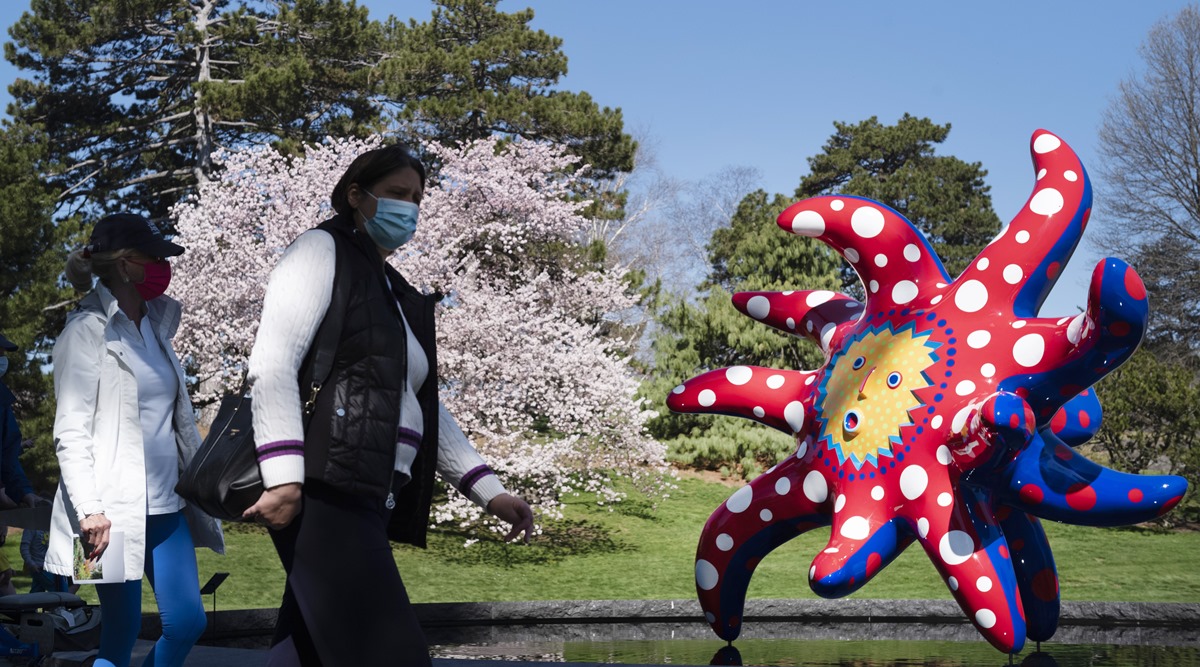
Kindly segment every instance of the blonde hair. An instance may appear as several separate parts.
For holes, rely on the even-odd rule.
[[[102,252],[90,252],[85,248],[80,248],[73,251],[68,255],[65,273],[67,279],[78,292],[88,292],[94,287],[93,278],[98,277],[107,287],[120,276],[116,267],[120,259],[133,255],[137,251],[132,249],[124,249]]]

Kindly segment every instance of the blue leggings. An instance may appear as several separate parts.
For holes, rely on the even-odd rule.
[[[207,622],[199,590],[198,572],[192,538],[182,512],[147,516],[145,573],[154,591],[160,613],[163,634],[148,654],[142,665],[158,667],[180,667],[194,644],[204,632]],[[141,628],[142,581],[138,580],[120,583],[96,585],[102,616],[100,649],[95,667],[125,667],[130,665],[132,650]]]

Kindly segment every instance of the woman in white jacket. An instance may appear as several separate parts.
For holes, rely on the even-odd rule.
[[[91,289],[71,314],[53,350],[54,381],[57,404],[54,432],[61,479],[54,503],[46,570],[59,574],[73,575],[73,536],[79,535],[97,559],[106,549],[114,532],[123,534],[125,582],[96,585],[104,620],[97,666],[128,665],[140,627],[143,572],[153,587],[161,614],[163,634],[145,661],[149,665],[180,665],[205,628],[206,620],[199,592],[195,548],[202,545],[223,553],[223,540],[218,522],[190,508],[173,490],[179,474],[200,444],[181,365],[170,342],[180,322],[181,304],[163,295],[170,279],[170,266],[165,258],[181,254],[184,248],[166,240],[149,220],[133,214],[114,214],[97,222],[88,246],[70,255],[66,275],[79,291]],[[92,290],[93,275],[100,279]]]

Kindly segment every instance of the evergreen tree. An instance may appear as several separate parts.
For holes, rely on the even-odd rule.
[[[822,153],[809,159],[810,173],[802,179],[795,193],[796,200],[822,195],[840,194],[866,197],[885,204],[901,213],[924,233],[952,277],[957,276],[1000,230],[1001,222],[992,209],[990,188],[983,183],[987,173],[979,163],[966,163],[955,157],[934,155],[935,145],[944,142],[950,130],[950,124],[938,125],[926,118],[918,118],[906,114],[893,126],[882,125],[876,117],[854,124],[835,122],[836,133],[826,142]],[[845,292],[857,295],[863,294],[856,278],[847,265],[843,273]]]
[[[33,75],[9,86],[14,99],[8,112],[20,122],[44,128],[54,136],[45,160],[39,165],[68,213],[87,206],[99,210],[135,210],[159,218],[212,172],[212,154],[219,148],[273,142],[290,147],[331,134],[364,134],[378,124],[378,110],[370,104],[370,69],[378,59],[379,27],[368,21],[366,9],[344,0],[297,0],[234,2],[227,0],[32,0],[30,11],[11,27],[4,54],[11,63]]]
[[[61,330],[70,306],[70,291],[59,285],[57,278],[62,272],[65,255],[63,250],[78,232],[79,226],[67,220],[55,226],[50,219],[55,195],[37,175],[35,166],[43,160],[49,149],[47,136],[27,126],[7,124],[0,129],[0,261],[6,269],[0,273],[0,331],[20,346],[20,350],[7,354],[10,368],[3,379],[17,397],[16,410],[23,436],[33,444],[23,457],[23,466],[36,487],[45,491],[57,482],[57,465],[52,438],[54,406],[51,378],[41,370],[49,360],[47,338]]]
[[[498,0],[436,0],[431,19],[427,23],[388,21],[389,57],[379,68],[383,95],[389,100],[398,119],[407,123],[418,139],[452,146],[497,135],[513,138],[544,139],[567,146],[592,169],[592,178],[610,177],[616,172],[632,170],[636,144],[624,131],[621,110],[598,106],[588,93],[556,90],[556,84],[567,71],[567,58],[561,51],[562,40],[530,27],[534,14],[531,8],[510,14],[497,11]]]

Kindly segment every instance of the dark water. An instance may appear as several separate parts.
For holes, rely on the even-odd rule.
[[[1200,629],[1170,629],[1135,627],[1113,628],[1080,627],[1060,629],[1054,641],[1037,646],[1031,643],[1020,653],[1010,657],[995,650],[967,626],[924,626],[916,624],[806,625],[761,623],[755,636],[742,637],[731,647],[712,636],[694,632],[694,628],[672,624],[610,625],[499,626],[485,628],[436,630],[430,637],[435,657],[641,665],[753,665],[791,667],[1002,667],[1013,665],[1029,667],[1200,667]]]

